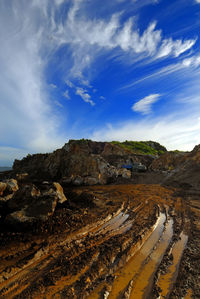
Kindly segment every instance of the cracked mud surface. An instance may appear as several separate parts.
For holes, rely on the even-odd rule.
[[[121,185],[82,187],[65,189],[65,194],[68,199],[67,203],[59,206],[52,217],[45,223],[39,226],[34,226],[31,231],[23,232],[9,232],[6,227],[0,229],[0,298],[159,298],[200,298],[200,242],[200,203],[198,191],[188,192],[181,190],[169,189],[156,185]]]

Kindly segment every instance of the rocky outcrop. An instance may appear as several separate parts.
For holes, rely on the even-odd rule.
[[[166,180],[165,184],[170,185],[180,186],[183,188],[190,188],[200,190],[200,145],[197,145],[191,152],[184,155],[180,162],[177,166],[171,173]]]
[[[172,186],[186,188],[200,189],[200,145],[197,145],[191,152],[181,153],[168,152],[159,157],[158,159],[154,160],[150,167],[151,170],[156,171],[162,171],[166,172],[166,177],[163,182],[164,184]]]
[[[185,160],[185,153],[167,152],[156,159],[154,160],[153,161],[149,168],[154,171],[171,171],[173,170]]]
[[[56,180],[62,182],[63,184],[82,185],[106,184],[110,182],[114,182],[118,176],[130,178],[130,173],[121,175],[122,170],[120,170],[123,164],[130,164],[134,162],[141,162],[148,167],[152,163],[153,158],[149,156],[135,155],[119,146],[111,143],[103,142],[96,142],[89,140],[71,140],[63,146],[63,148],[57,150],[50,154],[43,154],[29,155],[20,161],[19,160],[15,160],[13,167],[15,173],[18,173],[18,177],[22,173],[28,173],[30,179],[44,180]]]
[[[62,204],[67,201],[67,200],[63,192],[63,189],[60,184],[56,182],[52,183],[44,182],[37,186],[32,183],[26,184],[22,184],[19,188],[16,180],[11,180],[0,183],[1,188],[0,207],[0,214],[4,214],[4,223],[15,228],[19,228],[39,222],[47,221],[49,217],[53,215],[57,204]],[[10,193],[6,194],[6,189]]]
[[[5,209],[8,201],[12,198],[16,191],[19,189],[17,181],[14,179],[8,179],[10,180],[5,180],[2,182],[0,182],[0,209]]]

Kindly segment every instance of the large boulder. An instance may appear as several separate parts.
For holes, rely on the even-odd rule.
[[[4,182],[0,182],[0,212],[2,209],[5,210],[7,206],[7,202],[9,202],[19,188],[18,186],[18,182],[14,179],[10,179],[6,180],[2,181]]]
[[[17,180],[13,179],[9,179],[7,180],[2,181],[4,182],[0,182],[0,196],[1,196],[6,193],[8,194],[16,192],[19,188],[18,185]]]
[[[8,214],[5,218],[5,223],[12,226],[17,228],[33,224],[37,222],[42,222],[48,220],[49,217],[52,216],[58,203],[62,204],[67,200],[63,192],[63,189],[60,184],[56,182],[52,183],[45,182],[37,186],[31,183],[24,185],[20,186],[19,190],[17,190],[10,200],[7,202]]]

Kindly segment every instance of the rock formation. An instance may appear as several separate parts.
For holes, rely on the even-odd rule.
[[[110,182],[114,182],[118,176],[126,178],[130,178],[130,172],[121,169],[123,164],[129,164],[135,162],[141,162],[148,167],[151,163],[153,159],[151,156],[146,155],[134,155],[131,151],[124,149],[117,145],[106,142],[96,142],[88,140],[71,140],[63,146],[63,148],[57,150],[50,154],[43,154],[29,155],[20,161],[19,160],[15,160],[13,167],[15,173],[28,173],[31,179],[40,179],[44,178],[48,180],[59,180],[66,184],[81,185],[85,185],[106,184]]]
[[[67,200],[63,192],[63,189],[60,184],[55,182],[51,183],[46,182],[40,183],[37,187],[34,183],[22,184],[18,185],[16,180],[12,179],[4,182],[0,182],[0,214],[4,217],[3,222],[7,225],[17,229],[26,227],[40,221],[46,221],[54,212],[57,204],[62,204],[67,201]]]
[[[167,174],[165,179],[163,183],[167,185],[184,187],[187,188],[191,188],[200,189],[200,145],[197,145],[191,152],[179,153],[173,152],[169,152],[162,155],[158,158],[154,160],[150,167],[154,171],[165,171]]]

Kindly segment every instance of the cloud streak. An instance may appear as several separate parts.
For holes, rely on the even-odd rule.
[[[80,87],[77,87],[76,90],[76,95],[79,95],[83,100],[84,101],[87,103],[88,103],[93,106],[96,104],[91,100],[91,97],[87,91],[87,90],[84,89]]]
[[[152,110],[152,105],[156,102],[157,102],[160,96],[160,94],[152,94],[148,96],[147,96],[135,103],[132,107],[132,109],[133,111],[141,113],[145,115],[150,114]]]
[[[53,115],[53,104],[48,97],[48,92],[49,86],[47,86],[44,78],[45,60],[42,59],[41,48],[43,41],[42,32],[37,23],[37,16],[40,18],[40,11],[36,9],[32,2],[23,6],[21,2],[13,2],[1,1],[0,6],[0,41],[1,45],[0,54],[0,65],[1,71],[0,75],[1,107],[0,115],[1,121],[0,138],[9,149],[14,148],[17,146],[29,152],[42,151],[47,151],[51,150],[65,138],[57,136],[57,130],[59,123],[58,119]]]
[[[60,146],[66,141],[68,133],[62,134],[60,117],[54,111],[55,104],[61,107],[62,104],[51,95],[52,89],[55,94],[59,92],[61,84],[48,76],[48,66],[63,52],[62,59],[58,59],[54,65],[62,70],[62,77],[66,84],[60,94],[69,100],[69,92],[65,87],[71,88],[70,97],[74,93],[80,97],[84,102],[94,106],[95,104],[90,94],[92,72],[90,68],[95,61],[102,55],[112,54],[114,58],[116,53],[126,57],[127,53],[137,61],[148,58],[152,60],[159,60],[169,57],[176,59],[195,45],[197,39],[175,39],[171,37],[165,38],[161,29],[155,20],[149,23],[144,30],[140,30],[132,17],[124,21],[123,12],[113,12],[105,18],[95,18],[86,13],[86,1],[76,0],[72,1],[56,0],[12,1],[0,0],[0,41],[1,45],[0,52],[0,88],[1,104],[0,117],[1,121],[0,132],[0,140],[8,151],[8,158],[15,153],[16,148],[25,152],[40,152],[49,151]],[[184,59],[182,63],[175,63],[160,70],[160,74],[168,74],[184,67],[196,67],[200,65],[199,56]],[[151,95],[134,104],[133,110],[145,114],[150,113],[152,104],[158,100],[159,95]],[[138,6],[157,2],[152,0],[146,0],[140,5],[141,1],[136,1]],[[68,10],[62,10],[67,2]],[[55,69],[54,77],[58,76]]]
[[[71,72],[71,76],[82,78],[84,70],[86,69],[93,63],[96,57],[102,53],[102,51],[114,51],[120,50],[122,55],[126,55],[128,53],[139,60],[149,57],[155,59],[165,58],[169,56],[176,58],[193,47],[196,42],[196,38],[185,40],[180,39],[174,40],[171,37],[167,39],[163,37],[162,29],[156,29],[157,25],[156,21],[151,22],[147,28],[141,33],[132,17],[128,19],[125,23],[121,23],[121,14],[115,12],[108,20],[98,19],[87,19],[79,14],[83,2],[75,0],[69,11],[66,21],[57,25],[57,29],[52,32],[53,39],[58,44],[64,44],[69,45],[73,50],[73,57],[74,63]]]

